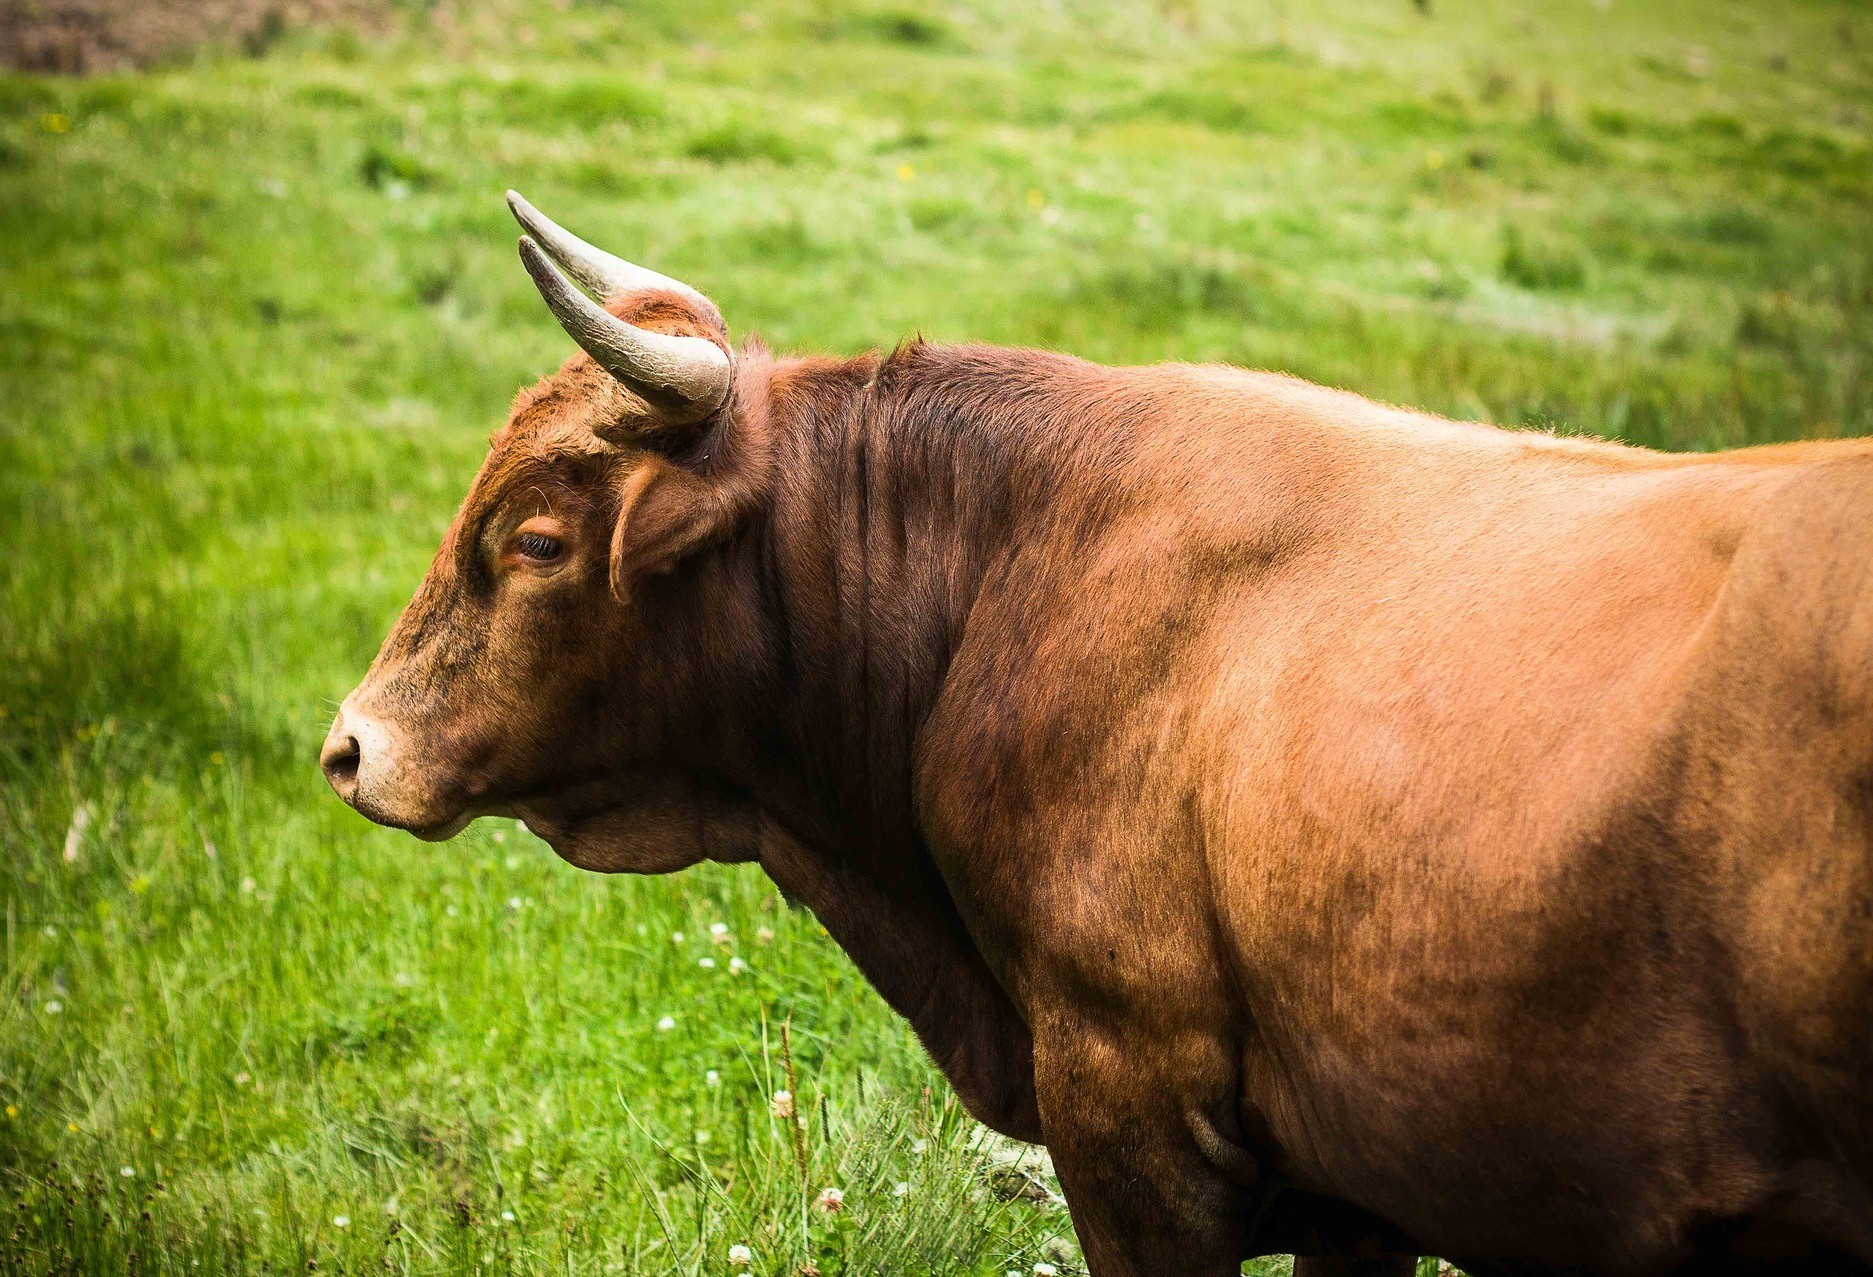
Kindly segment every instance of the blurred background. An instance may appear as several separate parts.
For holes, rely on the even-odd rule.
[[[1045,1171],[979,1134],[898,1023],[818,929],[750,869],[704,868],[662,881],[582,875],[506,821],[435,847],[367,825],[328,794],[313,761],[327,722],[419,578],[513,393],[571,351],[515,260],[509,185],[588,238],[707,290],[733,326],[784,349],[851,352],[911,335],[1045,345],[1106,361],[1219,360],[1271,368],[1451,415],[1688,450],[1867,432],[1873,399],[1873,12],[1824,0],[1309,0],[876,3],[872,0],[503,0],[398,4],[0,0],[0,661],[0,881],[6,921],[0,1048],[0,1270],[37,1273],[1044,1273],[1078,1266],[1070,1227]]]

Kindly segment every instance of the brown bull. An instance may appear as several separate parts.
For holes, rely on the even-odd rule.
[[[924,1043],[982,1122],[1051,1149],[1093,1274],[1234,1274],[1246,1255],[1298,1252],[1312,1271],[1395,1270],[1421,1252],[1496,1273],[1873,1272],[1873,446],[1850,441],[1687,457],[1440,420],[1274,375],[1214,367],[1106,368],[1039,351],[909,344],[884,357],[777,359],[755,342],[733,352],[717,309],[695,290],[592,249],[514,198],[526,265],[583,354],[517,400],[423,584],[333,727],[322,761],[340,795],[373,820],[441,838],[480,813],[516,814],[574,865],[612,873],[753,860],[819,918]]]

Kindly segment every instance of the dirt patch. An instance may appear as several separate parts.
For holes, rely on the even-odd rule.
[[[385,6],[362,0],[0,0],[0,66],[19,70],[81,75],[141,68],[177,59],[204,45],[235,48],[257,56],[293,26],[342,20],[367,21]]]

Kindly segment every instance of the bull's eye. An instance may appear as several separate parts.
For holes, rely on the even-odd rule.
[[[515,550],[525,559],[536,562],[550,562],[557,559],[563,551],[562,543],[554,538],[538,532],[523,531],[514,540]]]

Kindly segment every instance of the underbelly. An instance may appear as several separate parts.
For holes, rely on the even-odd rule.
[[[1244,1128],[1267,1142],[1271,1167],[1306,1193],[1346,1202],[1398,1228],[1424,1252],[1456,1260],[1472,1272],[1585,1272],[1650,1276],[1677,1270],[1702,1252],[1716,1257],[1740,1237],[1822,1256],[1830,1250],[1873,1264],[1873,1187],[1842,1159],[1787,1126],[1782,1108],[1739,1074],[1702,1066],[1722,1057],[1697,1026],[1633,1026],[1622,1050],[1602,1042],[1571,1052],[1548,1045],[1538,1054],[1505,1056],[1472,1043],[1415,1041],[1388,1050],[1317,1044],[1304,1077],[1276,1078],[1266,1055],[1253,1051],[1245,1066]]]

